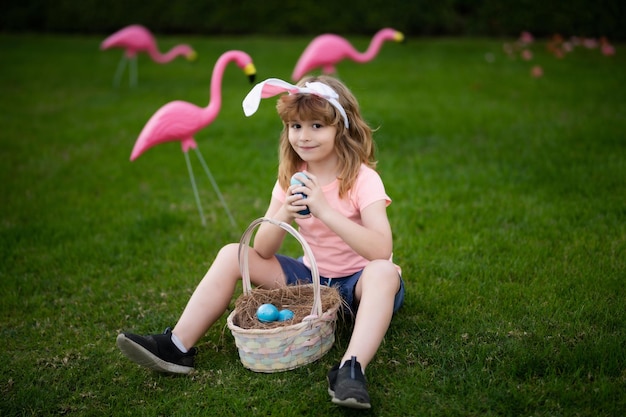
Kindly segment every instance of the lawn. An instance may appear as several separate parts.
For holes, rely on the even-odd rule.
[[[221,245],[238,239],[248,223],[264,214],[276,173],[279,124],[272,100],[265,100],[254,117],[244,117],[240,102],[252,86],[238,68],[231,64],[224,74],[221,115],[195,138],[237,222],[233,228],[194,154],[190,154],[208,224],[201,225],[180,144],[166,143],[150,149],[133,163],[128,160],[134,143],[147,120],[164,103],[178,99],[208,105],[211,71],[217,57],[228,49],[241,49],[253,56],[259,81],[269,77],[288,78],[308,38],[212,37],[160,37],[161,50],[186,41],[199,52],[197,63],[179,60],[161,66],[140,55],[137,87],[130,88],[126,74],[118,88],[112,86],[120,50],[99,51],[100,37],[1,34],[0,61],[0,196],[0,336],[0,415],[293,416],[445,416],[622,416],[626,407],[626,111],[626,45],[616,45],[617,55],[608,57],[580,46],[560,60],[546,51],[544,39],[532,44],[533,61],[508,57],[501,46],[512,39],[409,39],[405,45],[385,44],[379,56],[369,64],[341,63],[337,74],[358,96],[365,117],[376,129],[379,169],[393,202],[388,211],[394,231],[394,259],[402,266],[408,294],[367,374],[373,409],[364,413],[335,407],[326,393],[325,373],[340,357],[348,339],[350,323],[340,325],[335,347],[318,362],[286,373],[260,374],[243,369],[224,317],[200,342],[197,369],[190,377],[171,377],[148,372],[125,359],[114,345],[118,332],[156,333],[173,324]],[[545,75],[536,79],[529,74],[533,65],[541,65]],[[288,240],[284,253],[297,254],[298,245]],[[359,49],[366,49],[367,38],[350,38]]]

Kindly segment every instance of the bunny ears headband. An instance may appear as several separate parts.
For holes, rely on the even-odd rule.
[[[270,78],[257,84],[248,94],[243,101],[243,108],[246,116],[250,116],[256,112],[262,98],[268,98],[286,92],[290,94],[312,94],[324,98],[339,111],[343,118],[346,128],[350,127],[348,118],[344,109],[338,100],[339,96],[331,87],[321,82],[309,82],[305,83],[305,87],[300,87],[276,78]]]

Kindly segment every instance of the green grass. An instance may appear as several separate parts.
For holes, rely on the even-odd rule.
[[[100,37],[0,36],[0,151],[3,159],[0,168],[0,301],[0,415],[175,415],[380,416],[437,415],[619,416],[626,408],[626,290],[626,100],[622,91],[626,81],[625,45],[617,45],[617,55],[607,59],[596,50],[577,49],[561,61],[554,58],[538,43],[533,63],[505,58],[498,39],[410,39],[406,45],[386,44],[378,58],[367,65],[344,62],[339,67],[339,76],[353,89],[376,132],[380,172],[394,201],[388,211],[394,231],[396,261],[402,265],[407,286],[406,300],[368,372],[373,411],[353,412],[333,407],[326,392],[325,372],[338,360],[348,340],[349,326],[340,328],[335,347],[319,362],[284,374],[257,374],[243,369],[224,317],[201,341],[197,372],[191,377],[169,377],[151,373],[125,360],[115,346],[115,335],[122,330],[151,334],[173,324],[221,245],[238,240],[245,226],[264,212],[275,176],[279,122],[270,99],[252,118],[244,118],[240,102],[251,87],[236,66],[226,69],[220,118],[195,137],[237,221],[233,229],[193,154],[191,156],[209,225],[201,226],[179,144],[155,146],[131,164],[129,154],[142,126],[161,105],[175,98],[206,105],[212,67],[218,55],[228,49],[244,49],[254,57],[260,80],[273,76],[287,79],[307,39],[166,37],[160,40],[162,50],[184,40],[198,49],[199,62],[158,65],[140,56],[138,87],[111,88],[120,51],[99,52]],[[545,76],[537,80],[528,74],[532,64],[543,65]],[[353,40],[361,50],[368,43],[365,38]],[[492,53],[496,60],[488,64],[484,54]],[[290,241],[287,252],[298,248]]]

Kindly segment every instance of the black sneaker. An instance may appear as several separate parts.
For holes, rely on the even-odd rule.
[[[350,361],[346,361],[341,368],[337,365],[330,370],[327,377],[329,385],[328,391],[332,398],[332,402],[336,404],[352,408],[363,409],[367,409],[371,408],[370,399],[366,387],[366,379],[362,372],[361,365],[353,355]]]
[[[182,353],[174,344],[171,339],[171,331],[168,327],[163,334],[155,335],[142,336],[129,333],[122,333],[117,336],[116,342],[118,347],[124,355],[134,362],[147,368],[160,372],[179,374],[189,374],[194,368],[194,357],[197,351],[195,347],[191,349],[186,353]]]

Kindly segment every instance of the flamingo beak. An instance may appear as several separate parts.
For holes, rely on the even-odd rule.
[[[401,32],[396,32],[394,36],[394,40],[397,42],[402,43],[404,43],[405,39],[405,37],[403,33]]]
[[[186,56],[186,59],[191,62],[195,61],[196,60],[198,55],[197,54],[195,50],[191,50]]]
[[[243,71],[245,75],[247,75],[251,83],[253,83],[255,79],[256,73],[256,69],[253,63],[249,63],[244,67]]]

